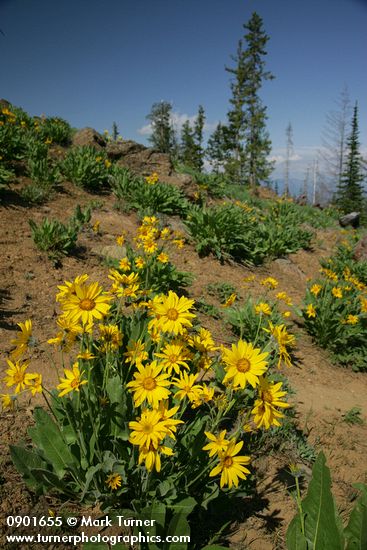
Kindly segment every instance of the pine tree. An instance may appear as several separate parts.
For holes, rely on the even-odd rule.
[[[205,122],[205,113],[204,109],[201,104],[198,109],[198,113],[195,122],[194,128],[195,150],[195,155],[194,162],[195,166],[199,171],[203,171],[204,161],[203,134]]]
[[[166,101],[162,101],[158,103],[154,103],[149,114],[146,118],[150,121],[152,129],[152,133],[149,139],[155,149],[163,153],[167,153],[173,156],[176,152],[177,142],[174,128],[173,127],[171,119],[172,108],[172,104]]]
[[[196,147],[194,130],[191,126],[189,121],[187,119],[183,124],[181,132],[180,157],[181,162],[187,166],[195,168]]]
[[[228,135],[227,127],[221,123],[218,124],[211,136],[209,137],[206,150],[206,156],[215,173],[222,171],[226,163],[229,160],[228,155],[229,146],[228,145]]]
[[[347,140],[347,150],[345,163],[340,185],[338,187],[336,195],[336,204],[345,214],[354,210],[360,210],[364,202],[364,197],[363,182],[365,178],[363,171],[363,160],[359,150],[360,146],[359,139],[358,116],[358,106],[356,102],[354,109],[350,135]]]
[[[226,171],[239,183],[248,183],[254,188],[262,182],[266,182],[272,170],[272,164],[267,158],[271,150],[271,144],[266,127],[266,110],[259,96],[259,91],[264,80],[269,80],[275,77],[265,69],[265,63],[263,58],[267,53],[265,48],[269,38],[264,32],[262,18],[254,11],[249,22],[243,26],[248,31],[244,38],[247,44],[246,50],[243,46],[243,41],[239,41],[236,56],[232,58],[235,63],[235,68],[225,68],[233,77],[231,84],[232,97],[230,101],[232,107],[228,113],[229,162],[226,163]]]
[[[117,140],[119,133],[117,123],[114,121],[112,125],[112,138],[115,142]]]

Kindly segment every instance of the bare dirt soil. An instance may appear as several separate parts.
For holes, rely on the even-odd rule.
[[[16,336],[17,323],[32,318],[36,338],[41,344],[54,335],[57,312],[55,297],[58,285],[83,273],[88,273],[91,279],[107,283],[108,268],[102,261],[103,247],[115,245],[116,236],[125,230],[131,238],[139,222],[135,213],[123,214],[114,208],[113,196],[93,196],[68,184],[46,206],[28,207],[22,203],[17,192],[20,184],[16,184],[4,196],[0,208],[0,236],[1,252],[0,275],[0,346],[2,351],[1,368],[3,373],[6,366],[5,360],[11,348],[10,340]],[[295,393],[290,400],[294,403],[299,428],[305,431],[316,452],[324,450],[331,471],[336,502],[343,516],[347,517],[357,493],[351,485],[356,482],[366,482],[367,431],[366,424],[349,425],[343,421],[343,414],[357,406],[361,408],[364,421],[367,415],[367,375],[339,368],[332,364],[326,353],[315,346],[298,321],[295,327],[298,339],[297,364],[285,372]],[[188,292],[194,298],[204,297],[210,303],[219,306],[218,300],[206,292],[208,283],[230,282],[244,298],[248,293],[256,296],[265,292],[258,280],[270,275],[279,281],[278,290],[285,290],[296,304],[301,304],[307,279],[318,273],[320,258],[329,255],[339,236],[339,230],[318,231],[313,251],[301,251],[287,258],[276,260],[258,268],[251,269],[232,263],[221,264],[212,257],[199,258],[192,244],[187,244],[182,251],[170,250],[171,259],[179,269],[192,272],[196,278]],[[244,500],[242,519],[233,526],[229,546],[234,549],[273,550],[285,548],[285,530],[296,510],[291,494],[292,480],[287,471],[293,457],[286,452],[270,453],[255,460],[258,481],[256,498],[249,501]],[[61,503],[45,497],[37,497],[29,492],[12,464],[9,453],[9,445],[26,439],[26,427],[32,423],[32,404],[26,403],[17,411],[1,413],[0,439],[0,508],[2,518],[11,515],[47,515],[48,509],[71,509],[72,503]],[[97,235],[89,228],[79,236],[77,253],[63,259],[61,268],[54,268],[51,262],[34,247],[28,219],[39,221],[47,216],[65,221],[73,212],[76,205],[84,206],[97,199],[100,204],[93,212],[92,222],[100,220],[101,235]],[[45,386],[54,386],[57,379],[45,351],[36,351],[33,356],[34,369],[43,374]],[[208,316],[202,316],[202,324],[212,330],[219,341],[226,343],[235,340],[228,327]],[[303,468],[306,485],[311,472],[308,464],[299,464]],[[244,285],[243,278],[251,274],[256,276],[255,281]],[[14,546],[2,539],[1,548],[24,548],[18,545]],[[2,536],[12,531],[2,524]],[[46,547],[38,545],[25,545],[24,549]]]

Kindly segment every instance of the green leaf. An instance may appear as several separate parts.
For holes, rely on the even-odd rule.
[[[38,481],[37,481],[32,472],[32,469],[37,468],[46,468],[47,464],[37,453],[28,450],[23,447],[17,446],[10,446],[10,451],[11,457],[15,466],[26,482],[28,486],[37,489],[40,485]]]
[[[52,420],[48,414],[41,407],[37,407],[34,412],[35,426],[29,429],[29,432],[34,442],[43,452],[52,465],[57,476],[61,479],[63,476],[66,470],[70,468],[74,462],[74,460],[69,448],[65,442],[57,425]]]
[[[90,467],[87,472],[86,475],[85,484],[83,490],[83,491],[80,497],[80,501],[83,501],[84,497],[88,490],[91,482],[95,474],[102,468],[102,464],[98,464],[98,465]]]
[[[343,538],[339,530],[339,523],[337,517],[334,501],[331,491],[331,481],[329,469],[326,465],[325,455],[321,452],[318,456],[313,467],[312,476],[309,486],[307,495],[302,503],[302,507],[304,516],[305,536],[307,543],[307,548],[314,550],[344,550]],[[287,542],[289,550],[293,550],[296,548],[305,548],[300,533],[300,523],[299,516],[296,516],[289,527],[290,531],[287,535]]]
[[[186,518],[187,514],[182,510],[181,512],[175,513],[170,522],[168,527],[166,536],[186,536],[190,537],[190,527],[188,522]],[[188,546],[186,542],[176,542],[172,544],[168,543],[164,545],[164,550],[169,550],[174,548],[174,550],[187,550]]]
[[[345,529],[344,534],[347,540],[347,545],[346,550],[365,550],[367,547],[367,486],[363,485],[357,485],[362,491],[361,495],[358,499],[351,513],[347,527]]]
[[[307,541],[301,530],[301,525],[299,515],[296,515],[291,522],[287,530],[286,537],[286,542],[288,550],[307,550]]]
[[[73,495],[73,492],[69,490],[67,485],[59,479],[55,473],[45,469],[38,468],[32,470],[32,474],[39,483],[51,489],[56,489],[62,493],[69,495]]]

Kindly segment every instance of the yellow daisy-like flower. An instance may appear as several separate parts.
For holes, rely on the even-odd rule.
[[[322,289],[322,286],[318,284],[313,284],[310,289],[310,291],[315,297],[318,296],[318,295]]]
[[[248,382],[254,389],[259,382],[259,378],[267,369],[267,363],[266,358],[270,355],[266,352],[261,352],[260,348],[254,348],[253,345],[242,340],[239,340],[237,345],[232,343],[232,350],[224,348],[222,354],[223,361],[226,365],[225,369],[226,374],[223,380],[224,384],[231,380],[235,388],[241,387],[243,390]]]
[[[211,457],[218,453],[227,449],[230,441],[225,439],[226,430],[222,430],[218,436],[215,435],[210,432],[204,432],[206,436],[210,441],[208,444],[203,447],[203,450],[209,451],[209,457]]]
[[[47,343],[51,345],[60,346],[62,350],[67,352],[69,351],[79,335],[83,334],[83,328],[71,318],[62,316],[57,319],[56,323],[61,330],[57,333],[56,337],[48,340]],[[89,326],[84,327],[86,332],[89,332]]]
[[[28,378],[25,383],[26,383],[27,389],[31,392],[32,396],[34,396],[38,393],[42,393],[43,389],[42,384],[42,374],[36,373],[30,373]]]
[[[116,242],[118,246],[123,246],[125,242],[125,237],[124,235],[120,235],[116,237]]]
[[[163,252],[162,252],[157,256],[157,260],[162,263],[168,263],[169,261],[169,256]]]
[[[225,308],[229,307],[236,301],[237,297],[238,296],[234,293],[232,293],[227,299],[224,304],[221,304],[221,307]]]
[[[108,485],[111,490],[116,490],[120,487],[121,487],[122,482],[122,478],[120,474],[116,473],[111,473],[111,474],[107,476],[105,483]]]
[[[196,400],[192,402],[192,407],[193,409],[198,407],[205,403],[207,403],[213,400],[214,399],[215,389],[212,387],[205,385],[207,384],[202,384],[202,388],[199,394],[199,398]]]
[[[112,162],[107,159],[104,161],[105,166],[107,169],[111,167],[112,163]]]
[[[11,344],[16,347],[11,353],[11,357],[16,360],[20,358],[27,350],[32,338],[32,320],[27,320],[23,323],[17,323],[21,330],[21,332],[17,334],[16,338],[11,340]]]
[[[117,325],[104,325],[100,324],[98,327],[101,335],[101,339],[102,343],[101,342],[100,350],[103,352],[119,349],[122,343],[123,334],[122,334]]]
[[[338,298],[342,298],[343,296],[342,289],[338,287],[333,287],[332,289],[332,293],[334,297]]]
[[[176,387],[180,390],[175,393],[175,398],[182,400],[186,397],[192,402],[198,401],[200,399],[200,395],[202,391],[202,385],[194,384],[199,374],[189,374],[185,372],[180,374],[180,378],[173,378],[173,382],[175,387]]]
[[[56,301],[62,303],[71,295],[76,295],[76,290],[75,292],[76,285],[82,285],[89,279],[89,275],[83,274],[75,278],[73,282],[68,281],[64,281],[66,284],[58,286],[59,292],[56,296]]]
[[[286,292],[282,291],[284,292],[279,292],[276,294],[276,298],[283,301],[288,305],[292,305],[292,301],[290,297],[288,296]]]
[[[72,370],[68,369],[64,369],[65,378],[60,378],[60,383],[56,388],[61,391],[58,396],[61,397],[72,391],[79,391],[80,386],[86,384],[87,380],[82,380],[83,371],[81,373],[77,362],[73,364]]]
[[[153,254],[158,248],[157,242],[153,240],[149,239],[148,241],[148,239],[143,242],[143,246],[144,250],[147,254]]]
[[[123,271],[128,271],[131,269],[131,265],[129,259],[126,257],[125,257],[121,259],[119,263],[119,268]]]
[[[14,408],[16,400],[16,396],[15,395],[7,394],[0,394],[1,404],[2,402],[2,408],[3,410],[8,409],[12,410]]]
[[[26,361],[21,364],[19,361],[13,362],[7,358],[6,360],[9,368],[5,371],[6,375],[3,380],[7,387],[16,386],[14,393],[17,394],[24,390],[27,384],[31,379],[31,374],[25,372],[29,365],[29,361]]]
[[[189,369],[189,366],[186,361],[189,359],[189,354],[187,350],[183,344],[169,343],[168,342],[160,353],[155,353],[155,356],[162,359],[160,365],[165,369],[169,376],[171,376],[173,369],[178,376],[181,372],[181,368]]]
[[[161,464],[160,453],[164,454],[168,456],[173,456],[173,450],[166,446],[162,445],[158,445],[158,448],[155,448],[151,443],[149,447],[144,446],[140,448],[140,451],[138,460],[138,464],[145,463],[145,468],[150,472],[155,468],[156,472],[160,472],[161,468]]]
[[[134,403],[136,407],[140,406],[145,400],[154,407],[157,407],[160,401],[167,399],[171,392],[168,388],[170,385],[169,374],[165,373],[161,374],[162,369],[162,365],[158,365],[156,361],[154,361],[147,366],[137,365],[138,371],[134,373],[135,380],[131,381],[127,384],[127,388],[131,388],[134,393]]]
[[[288,408],[289,404],[281,400],[286,395],[286,391],[281,391],[282,382],[276,383],[270,382],[264,378],[260,378],[259,394],[258,398],[255,402],[254,407],[251,412],[254,416],[254,421],[258,428],[265,427],[263,428],[268,429],[272,426],[280,426],[278,419],[284,417],[284,414],[278,411],[275,407]]]
[[[168,436],[174,439],[174,436],[171,431],[167,428],[165,420],[162,420],[161,412],[157,409],[151,410],[145,409],[137,420],[129,422],[129,428],[132,430],[129,438],[130,443],[137,445],[141,448],[145,447],[150,448],[151,443],[156,450],[161,442],[166,436]]]
[[[139,340],[137,341],[133,341],[127,345],[127,349],[128,351],[123,354],[126,358],[124,362],[139,365],[141,365],[143,361],[148,358],[148,354],[145,350],[145,344]]]
[[[107,314],[110,308],[109,301],[113,298],[102,291],[103,289],[98,282],[89,284],[75,285],[75,295],[69,295],[68,298],[63,301],[62,308],[66,315],[73,319],[75,321],[80,321],[85,325],[91,324],[94,322],[94,318],[101,319]]]
[[[95,359],[96,357],[94,354],[87,350],[84,350],[86,351],[81,352],[77,355],[77,359],[86,360],[88,361],[89,360]]]
[[[309,319],[310,318],[315,318],[316,316],[316,310],[313,305],[314,304],[308,304],[306,308],[305,312]]]
[[[282,314],[284,318],[289,318],[291,316],[291,312],[289,311],[284,311]]]
[[[197,350],[202,353],[207,353],[218,350],[218,348],[215,344],[211,333],[208,329],[200,328],[199,333],[195,335],[190,337],[189,344]]]
[[[220,487],[223,488],[226,484],[231,489],[233,485],[238,488],[239,479],[245,479],[250,472],[245,466],[250,462],[251,458],[248,456],[237,456],[243,445],[243,442],[236,443],[233,439],[229,444],[226,449],[218,453],[220,463],[212,469],[208,476],[212,477],[221,474]]]
[[[273,325],[273,323],[269,321],[269,329],[264,328],[263,330],[271,334],[277,344],[277,350],[279,355],[278,366],[279,369],[283,361],[287,367],[291,367],[291,361],[288,349],[294,347],[295,343],[295,336],[287,332],[287,328],[284,324],[278,325]]]
[[[271,277],[267,277],[260,281],[260,284],[270,289],[275,289],[278,285],[279,284],[277,280],[275,278]]]
[[[135,258],[135,265],[137,269],[143,269],[145,267],[145,263],[144,259],[140,256],[139,256]]]
[[[153,327],[157,328],[163,332],[171,333],[176,335],[184,333],[184,329],[193,325],[190,320],[196,316],[188,311],[193,307],[194,301],[183,296],[179,297],[173,291],[169,291],[168,296],[161,296],[161,302],[157,300],[153,305],[153,312],[155,317],[149,324],[149,328]]]
[[[169,238],[170,234],[170,229],[167,227],[165,227],[161,230],[160,234],[160,238],[163,240],[167,240]]]
[[[261,302],[257,304],[254,309],[255,309],[256,314],[260,315],[261,314],[267,315],[267,316],[271,315],[271,310],[270,305],[264,302]]]
[[[243,278],[243,282],[246,283],[247,283],[251,282],[255,280],[255,275],[249,275],[251,276],[247,276]]]
[[[353,325],[358,323],[359,321],[359,316],[350,314],[347,316],[346,323],[349,324]]]
[[[363,313],[367,313],[367,298],[360,297],[361,307],[361,312]]]
[[[96,220],[92,227],[92,231],[97,234],[101,233],[100,232],[100,220]]]
[[[185,243],[184,239],[175,239],[171,242],[176,246],[177,249],[181,249],[184,248]]]

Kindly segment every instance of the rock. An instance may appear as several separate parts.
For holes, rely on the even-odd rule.
[[[116,260],[120,260],[126,256],[127,250],[126,252],[126,247],[117,245],[106,245],[101,248],[98,252],[98,254],[106,258],[114,259]]]
[[[353,256],[355,260],[360,261],[367,261],[367,235],[366,235],[360,239],[357,244],[355,248],[354,254]]]
[[[352,212],[348,214],[339,218],[339,223],[341,227],[346,227],[350,225],[354,228],[355,228],[359,227],[360,217],[360,212]]]
[[[133,172],[140,175],[147,176],[157,171],[161,181],[163,176],[171,175],[173,169],[171,161],[168,154],[158,152],[154,149],[146,147],[133,141],[123,141],[121,142],[108,144],[107,153],[111,158],[118,159],[117,164],[128,168]]]
[[[289,259],[287,258],[279,258],[274,260],[274,262],[278,267],[281,272],[286,276],[292,277],[294,278],[295,276],[305,281],[306,277],[306,276],[304,272],[295,264]]]
[[[104,149],[106,146],[106,141],[102,135],[92,128],[87,127],[77,131],[74,135],[72,139],[72,146],[88,146],[93,147],[98,150]]]

